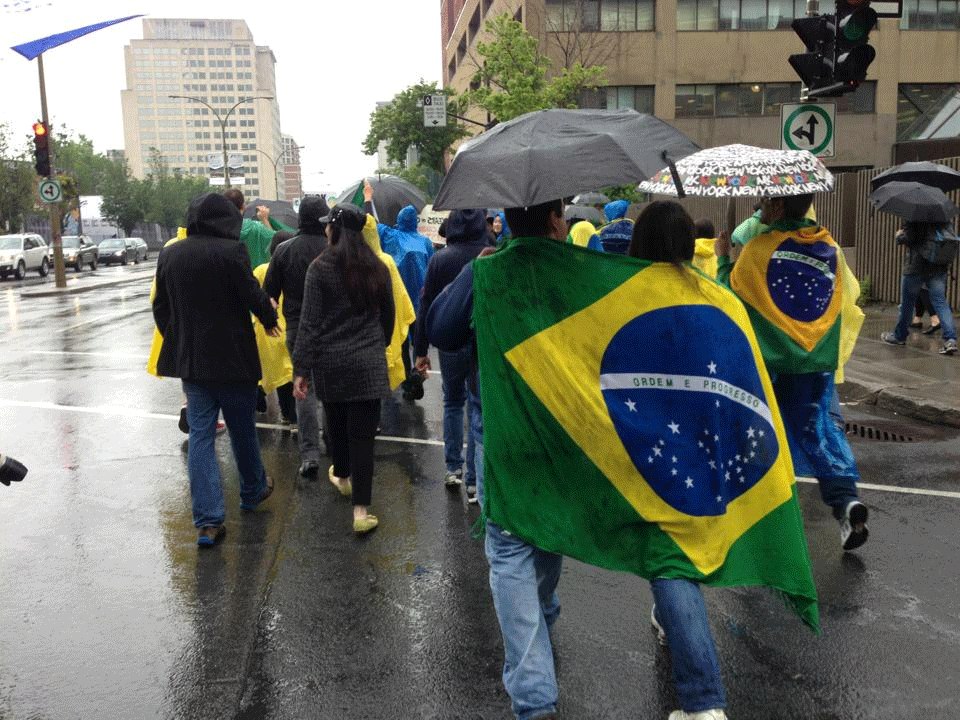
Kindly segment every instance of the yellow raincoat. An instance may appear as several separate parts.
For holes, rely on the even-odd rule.
[[[154,326],[151,346],[146,367],[146,371],[150,374],[156,377],[161,377],[158,373],[157,366],[160,350],[163,342],[163,338],[158,329]],[[170,239],[164,246],[165,247],[187,237],[187,230],[183,227],[178,227],[177,233],[176,237]],[[150,295],[150,299],[151,307],[156,294],[156,275],[152,283]]]
[[[364,239],[378,257],[387,267],[390,274],[395,310],[394,327],[390,345],[386,348],[386,355],[389,383],[392,390],[396,389],[407,376],[402,360],[401,347],[408,334],[410,326],[416,318],[413,305],[404,285],[395,262],[391,256],[382,250],[376,220],[369,214],[363,232]]]
[[[569,235],[573,244],[582,247],[587,247],[592,237],[597,234],[597,230],[593,224],[585,220],[581,220],[572,225]]]
[[[278,326],[281,332],[279,338],[268,335],[262,324],[256,317],[252,316],[254,327],[257,347],[262,373],[260,384],[264,392],[268,394],[277,388],[291,382],[293,378],[293,365],[285,341],[286,324],[283,312],[283,300],[282,295],[278,311]],[[253,274],[262,287],[269,264],[264,263],[253,270]]]
[[[695,241],[695,251],[692,263],[696,268],[713,279],[716,279],[718,268],[718,260],[715,250],[716,238],[697,238]]]

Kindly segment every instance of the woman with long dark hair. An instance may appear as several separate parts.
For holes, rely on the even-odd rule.
[[[330,452],[333,462],[329,470],[330,481],[343,496],[351,496],[354,508],[353,530],[359,534],[367,533],[377,527],[378,519],[367,511],[371,503],[374,459],[374,442],[380,414],[381,398],[390,393],[385,352],[393,333],[394,308],[389,271],[365,242],[361,234],[367,215],[354,205],[343,204],[335,207],[326,218],[329,245],[308,268],[298,336],[293,356],[295,397],[303,399],[312,386],[325,408]]]

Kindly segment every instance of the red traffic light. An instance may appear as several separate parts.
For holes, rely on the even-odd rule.
[[[45,124],[41,122],[37,122],[32,125],[35,136],[47,136],[48,130]]]

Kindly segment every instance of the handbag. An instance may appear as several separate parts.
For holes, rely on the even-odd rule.
[[[929,263],[940,266],[946,266],[952,264],[957,256],[960,245],[960,240],[953,231],[948,228],[942,229],[938,228],[933,233],[929,233],[918,250],[921,257]]]

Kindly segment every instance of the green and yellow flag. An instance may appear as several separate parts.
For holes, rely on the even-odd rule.
[[[711,585],[766,585],[781,591],[808,625],[818,628],[816,596],[796,494],[790,454],[776,402],[747,313],[731,292],[692,269],[599,253],[546,239],[513,239],[500,252],[474,262],[474,318],[481,371],[485,457],[484,512],[489,519],[532,544],[599,566],[649,577],[688,578]]]

